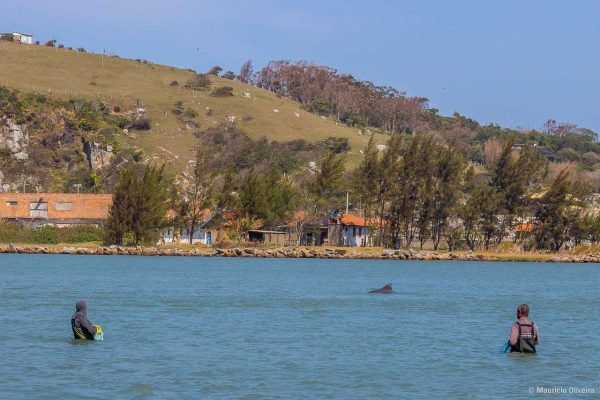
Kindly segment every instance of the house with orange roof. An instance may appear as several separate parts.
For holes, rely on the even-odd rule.
[[[335,213],[330,215],[328,223],[328,240],[329,244],[336,246],[363,247],[371,245],[372,238],[371,237],[368,221],[359,216],[348,213]]]
[[[514,231],[513,229],[515,239],[520,240],[524,239],[532,235],[535,228],[535,224],[528,222],[526,223],[520,223],[516,225],[515,224]]]

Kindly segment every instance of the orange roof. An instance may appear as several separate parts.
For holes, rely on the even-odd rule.
[[[365,219],[355,215],[351,214],[345,214],[341,217],[340,222],[345,225],[362,226],[366,226],[366,224]]]
[[[514,231],[517,232],[532,232],[534,229],[534,224],[530,223],[524,223],[516,225]]]

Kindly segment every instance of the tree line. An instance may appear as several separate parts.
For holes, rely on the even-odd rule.
[[[592,213],[588,203],[590,190],[565,168],[552,179],[548,179],[548,163],[533,146],[515,149],[515,135],[503,142],[493,162],[485,166],[470,162],[459,142],[439,143],[433,135],[391,135],[383,152],[372,136],[365,148],[362,163],[353,171],[346,170],[345,155],[324,143],[319,146],[301,141],[283,142],[251,139],[234,125],[222,125],[199,132],[195,166],[183,178],[175,179],[166,167],[131,165],[123,170],[114,194],[114,202],[106,228],[107,242],[122,243],[128,234],[134,244],[156,239],[156,234],[167,227],[174,227],[192,232],[205,224],[210,216],[206,211],[227,213],[228,217],[237,220],[230,237],[241,239],[245,230],[259,227],[273,229],[285,224],[301,233],[322,222],[328,212],[343,209],[347,194],[351,200],[350,211],[365,218],[372,228],[374,245],[395,248],[422,246],[430,240],[434,249],[491,249],[506,241],[518,243],[527,249],[558,251],[568,244],[577,244],[586,241],[594,243],[600,240],[600,217]],[[172,212],[171,220],[166,220],[167,210]],[[285,157],[281,157],[281,149],[288,150]]]

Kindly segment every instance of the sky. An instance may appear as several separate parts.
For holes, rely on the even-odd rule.
[[[160,1],[150,0],[29,0],[25,1],[0,1],[0,31],[18,31],[33,34],[35,40],[45,41],[54,37],[66,46],[81,47],[97,52],[107,51],[124,57],[146,59],[153,62],[204,71],[215,65],[238,72],[242,63],[251,58],[256,67],[261,67],[271,60],[305,60],[328,66],[379,85],[393,86],[411,96],[427,97],[430,105],[446,116],[458,112],[485,124],[491,122],[510,127],[540,128],[548,118],[600,131],[597,95],[600,91],[600,1],[590,0],[508,0],[496,1],[474,0],[379,0],[364,1],[344,0],[249,0],[227,1],[181,0]]]

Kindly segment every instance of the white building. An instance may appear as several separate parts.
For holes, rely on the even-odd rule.
[[[13,37],[13,41],[17,43],[25,44],[29,44],[29,45],[33,44],[33,36],[31,35],[15,32],[12,33]]]
[[[358,216],[350,214],[343,214],[339,215],[335,215],[329,218],[328,233],[328,240],[330,244],[337,246],[362,247],[369,246],[371,245],[371,234],[366,220]]]

